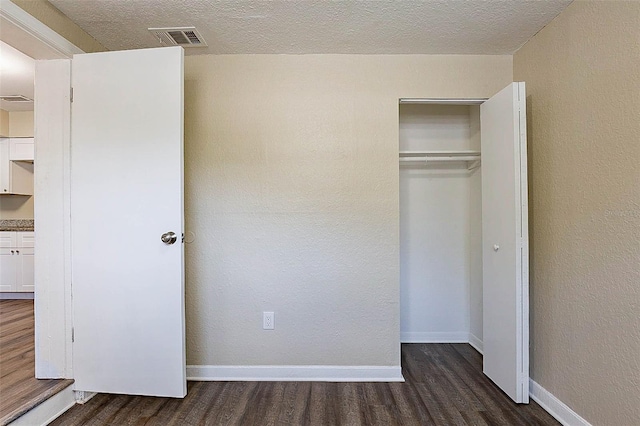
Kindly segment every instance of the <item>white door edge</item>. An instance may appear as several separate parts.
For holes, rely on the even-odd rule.
[[[529,403],[529,397],[529,286],[529,249],[528,226],[528,193],[527,142],[526,101],[526,86],[525,82],[517,82],[517,88],[519,111],[519,144],[518,148],[519,157],[518,161],[520,168],[520,226],[521,248],[520,252],[521,296],[521,306],[522,352],[521,369],[522,373],[521,382],[521,403]]]

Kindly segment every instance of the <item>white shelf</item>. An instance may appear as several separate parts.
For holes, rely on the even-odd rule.
[[[424,104],[447,105],[479,105],[483,103],[489,99],[487,98],[467,98],[469,99],[461,98],[400,98],[399,101],[400,104]]]
[[[466,163],[468,169],[472,170],[480,166],[481,153],[478,151],[399,151],[399,160],[401,165],[406,164],[411,164],[422,163],[426,164],[431,163],[438,163],[451,162]]]

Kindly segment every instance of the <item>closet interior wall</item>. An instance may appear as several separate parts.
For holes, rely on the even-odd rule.
[[[400,230],[401,342],[472,342],[481,349],[482,333],[482,263],[481,166],[469,171],[465,162],[419,163],[400,163]],[[399,125],[399,151],[480,151],[480,107],[475,105],[400,104]]]

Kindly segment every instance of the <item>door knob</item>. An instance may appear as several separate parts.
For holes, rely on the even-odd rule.
[[[177,235],[173,232],[170,232],[172,231],[162,234],[161,239],[162,242],[168,245],[174,244],[177,240]]]
[[[493,249],[493,250],[497,252],[499,249],[500,248],[498,244],[494,244]]]

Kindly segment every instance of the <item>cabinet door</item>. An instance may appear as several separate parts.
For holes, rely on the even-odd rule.
[[[10,152],[9,156],[11,161],[27,161],[34,162],[34,138],[10,138]]]
[[[34,248],[34,231],[17,231],[16,234],[16,243],[17,243],[16,247],[23,248]]]
[[[14,248],[0,248],[0,292],[11,292],[16,291],[16,282],[17,272],[16,268],[17,262]]]
[[[0,140],[0,193],[10,193],[11,186],[10,177],[10,171],[9,148],[9,139],[5,138]]]
[[[16,271],[17,275],[16,282],[16,292],[34,292],[34,248],[18,248],[15,257],[17,262]]]
[[[13,248],[17,246],[16,233],[15,231],[0,231],[0,247],[3,248]]]
[[[4,137],[0,142],[0,193],[6,194],[29,195],[33,195],[33,177],[34,171],[33,164],[25,162],[16,162],[10,161],[10,140]]]

